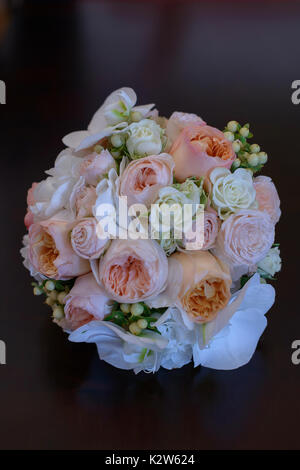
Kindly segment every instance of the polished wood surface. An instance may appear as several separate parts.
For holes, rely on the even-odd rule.
[[[291,363],[291,343],[300,337],[299,300],[299,196],[300,150],[299,137],[300,107],[291,103],[291,82],[300,78],[300,2],[179,2],[175,0],[171,2],[96,1],[92,2],[28,1],[8,15],[2,23],[0,51],[0,79],[5,80],[7,88],[7,104],[0,107],[1,187],[1,292],[0,337],[7,345],[7,365],[0,365],[0,449],[234,449],[299,448],[300,392],[300,367]],[[39,297],[33,297],[28,272],[22,267],[19,250],[24,229],[23,222],[26,192],[32,181],[40,181],[62,147],[61,137],[70,131],[84,128],[95,110],[109,92],[123,85],[131,86],[136,90],[141,103],[155,102],[162,115],[168,115],[174,110],[196,112],[212,125],[221,128],[231,119],[252,123],[255,139],[270,156],[266,173],[275,180],[281,196],[283,214],[277,229],[277,239],[281,244],[283,267],[276,285],[276,303],[268,314],[268,326],[250,363],[239,370],[224,372],[189,366],[170,372],[162,369],[155,375],[139,374],[118,370],[99,360],[94,345],[69,343],[64,333],[51,322],[49,311]]]

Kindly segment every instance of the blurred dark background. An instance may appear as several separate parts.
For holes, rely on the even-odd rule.
[[[0,79],[6,82],[8,102],[0,107],[1,270],[1,289],[0,338],[7,344],[7,365],[0,365],[0,448],[5,449],[213,449],[221,448],[232,449],[299,449],[300,389],[300,367],[291,363],[291,343],[300,336],[298,272],[299,268],[299,193],[300,149],[299,138],[300,106],[291,104],[292,82],[300,78],[300,1],[199,2],[195,1],[53,1],[0,1]],[[139,374],[118,370],[99,360],[94,345],[68,343],[66,335],[51,323],[49,311],[39,298],[33,297],[28,273],[22,266],[19,251],[25,229],[23,225],[27,189],[33,181],[40,181],[62,147],[61,138],[70,131],[85,128],[91,116],[109,92],[121,86],[132,86],[136,91],[140,103],[155,102],[162,115],[168,116],[173,110],[196,112],[211,125],[221,128],[231,119],[252,124],[254,139],[270,156],[265,172],[274,179],[281,197],[283,214],[277,229],[277,241],[281,243],[283,269],[276,284],[277,301],[268,315],[269,324],[250,363],[239,370],[223,372],[189,366],[171,372],[162,370],[155,375]]]

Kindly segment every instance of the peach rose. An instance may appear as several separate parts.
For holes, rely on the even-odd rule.
[[[96,188],[92,186],[86,186],[83,181],[79,181],[79,184],[75,185],[70,197],[70,206],[73,213],[75,217],[80,218],[89,217],[93,215],[93,207],[97,199]]]
[[[129,206],[136,203],[144,204],[148,207],[156,200],[160,189],[173,183],[173,178],[174,162],[172,157],[165,153],[154,156],[150,156],[133,161],[126,168],[120,179],[120,196],[127,196],[127,202]]]
[[[114,159],[108,150],[104,150],[99,154],[95,152],[86,156],[83,160],[80,166],[80,175],[84,176],[86,183],[96,186],[101,178],[112,168],[116,169],[116,164]]]
[[[272,221],[275,225],[278,222],[281,215],[280,204],[280,200],[275,186],[270,177],[264,176],[259,176],[254,179],[254,187],[256,191],[256,199],[258,203],[258,209],[267,212],[270,216]]]
[[[192,125],[183,129],[175,141],[169,152],[173,156],[175,163],[175,176],[177,180],[181,182],[191,176],[203,177],[209,174],[212,169],[216,167],[221,167],[230,168],[236,157],[231,144],[220,130],[206,125]]]
[[[133,303],[157,296],[165,288],[168,275],[168,263],[167,258],[163,250],[157,242],[149,239],[145,240],[144,239],[132,240],[113,240],[110,246],[99,264],[99,279],[110,296],[118,302]]]
[[[172,260],[176,260],[178,268],[181,272],[181,283],[178,295],[179,306],[186,312],[190,320],[197,323],[205,323],[213,320],[222,309],[228,304],[230,297],[230,287],[232,283],[228,267],[217,258],[207,251],[201,251],[191,254],[180,252],[171,255]]]
[[[220,225],[220,221],[215,210],[210,207],[204,211],[203,230],[203,236],[198,238],[197,233],[195,236],[195,223],[193,223],[192,231],[185,234],[183,241],[184,248],[188,248],[189,251],[202,250],[209,250],[214,246],[216,238],[217,237]]]
[[[202,119],[202,118],[192,113],[174,112],[170,117],[167,122],[166,129],[166,134],[168,141],[168,146],[172,145],[180,133],[183,129],[192,125],[205,125],[206,123]]]
[[[65,318],[63,322],[65,328],[73,331],[81,326],[94,320],[102,320],[110,311],[110,306],[112,302],[107,295],[102,287],[98,285],[92,273],[87,274],[77,278],[73,287],[65,299],[65,305],[64,310],[65,314]]]
[[[29,188],[27,195],[27,212],[24,219],[24,223],[27,229],[29,229],[30,225],[34,223],[34,216],[30,209],[29,210],[29,206],[33,206],[35,204],[34,191],[35,187],[39,184],[35,182],[34,182],[31,187],[32,188]]]
[[[49,278],[65,280],[90,272],[90,266],[88,261],[79,257],[73,250],[70,241],[70,231],[72,227],[71,223],[65,220],[58,219],[53,218],[37,223],[32,224],[29,229],[29,259],[36,271]]]
[[[97,221],[94,217],[89,217],[83,219],[76,224],[71,233],[71,242],[73,249],[77,255],[83,258],[88,259],[96,259],[100,257],[104,250],[107,244],[108,240],[106,238],[105,240],[101,239],[97,236]]]
[[[245,209],[237,212],[229,216],[223,223],[219,232],[215,246],[214,253],[226,262],[232,268],[245,266],[250,269],[257,263],[264,258],[274,242],[274,225],[268,213],[257,210]]]

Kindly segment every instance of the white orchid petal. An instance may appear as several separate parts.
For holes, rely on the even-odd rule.
[[[147,105],[142,105],[136,106],[132,108],[132,111],[141,113],[142,117],[144,117],[148,115],[148,114],[152,109],[155,105],[156,104],[149,104]]]
[[[76,152],[86,149],[94,145],[103,138],[111,136],[114,133],[120,133],[126,131],[128,125],[126,122],[122,122],[115,125],[116,126],[111,126],[107,127],[100,131],[95,134],[88,133],[88,136],[85,137],[76,148]]]
[[[194,361],[195,367],[201,365],[210,368],[221,370],[231,370],[242,366],[248,363],[255,351],[259,339],[267,324],[267,320],[260,310],[253,308],[239,311],[232,317],[230,326],[226,334],[219,333],[213,340],[211,344],[204,349],[200,349],[196,343],[193,349],[194,355]]]
[[[82,131],[78,131],[72,132],[66,135],[62,140],[64,144],[66,147],[70,147],[71,149],[75,149],[84,139],[90,135],[91,134],[87,131],[83,130]]]

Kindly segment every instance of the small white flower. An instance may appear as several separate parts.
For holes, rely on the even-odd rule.
[[[281,270],[281,260],[279,247],[273,247],[275,248],[271,248],[264,259],[258,263],[258,268],[259,268],[268,274],[273,277],[275,274]]]
[[[190,362],[192,358],[192,345],[195,340],[193,331],[187,329],[184,324],[180,313],[177,308],[170,308],[157,323],[157,327],[163,337],[169,340],[166,348],[162,351],[161,366],[167,369],[179,368]]]
[[[144,157],[150,155],[158,155],[162,151],[162,147],[161,134],[162,130],[158,124],[154,121],[150,119],[144,119],[137,123],[133,123],[128,127],[127,132],[130,133],[126,143],[129,154],[133,158],[140,157]]]
[[[232,174],[229,169],[217,167],[210,173],[210,179],[213,185],[212,194],[212,201],[213,205],[218,212],[219,217],[224,220],[231,214],[241,209],[254,208],[256,195],[251,174],[245,169],[238,169]]]

